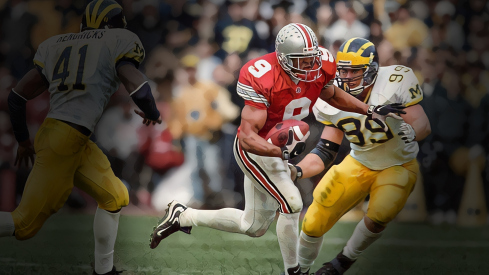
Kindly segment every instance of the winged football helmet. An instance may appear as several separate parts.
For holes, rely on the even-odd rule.
[[[339,49],[336,60],[337,64],[337,74],[336,79],[338,86],[354,96],[358,96],[368,87],[374,84],[376,80],[379,68],[379,58],[374,44],[368,40],[361,38],[352,38],[342,44]],[[342,69],[363,69],[363,74],[352,78],[341,78],[338,72]],[[351,88],[349,83],[357,81],[362,78],[361,84],[356,87]]]
[[[87,6],[82,17],[81,31],[93,29],[118,28],[126,28],[127,23],[123,12],[122,6],[113,0],[92,0]]]

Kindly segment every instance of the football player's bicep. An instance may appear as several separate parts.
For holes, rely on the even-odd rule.
[[[417,104],[403,110],[407,113],[401,115],[405,123],[406,123],[412,126],[415,132],[416,136],[415,140],[418,141],[422,140],[428,136],[431,132],[431,126],[428,118],[421,105]]]
[[[15,92],[27,100],[33,99],[45,91],[49,86],[48,82],[42,74],[36,69],[31,69],[17,84],[14,88]]]
[[[258,133],[260,129],[262,129],[265,124],[267,117],[267,109],[261,109],[253,107],[254,106],[245,105],[241,113],[241,130],[246,134],[250,132]]]
[[[325,126],[323,130],[321,135],[321,139],[324,139],[328,140],[337,144],[341,144],[344,134],[340,129],[330,126]]]
[[[137,69],[134,65],[130,64],[126,64],[119,66],[117,69],[118,76],[128,92],[128,93],[132,93],[134,91],[146,81],[147,81],[145,75]]]

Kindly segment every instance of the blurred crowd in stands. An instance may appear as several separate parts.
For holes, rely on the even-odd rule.
[[[446,0],[442,1],[368,0],[343,1],[285,0],[193,0],[188,1],[122,0],[129,29],[139,35],[146,52],[146,58],[141,68],[149,78],[165,123],[156,127],[142,127],[141,119],[132,112],[135,107],[122,86],[112,99],[93,136],[109,157],[114,171],[129,188],[133,205],[161,207],[173,198],[180,198],[197,207],[209,208],[224,207],[243,207],[242,194],[243,175],[235,163],[232,146],[240,120],[239,116],[243,101],[235,91],[240,67],[250,59],[275,50],[275,36],[282,27],[291,22],[308,24],[316,33],[321,44],[335,54],[342,43],[353,36],[367,38],[376,45],[382,67],[398,64],[410,67],[415,71],[424,92],[424,99],[421,103],[431,122],[432,134],[420,144],[418,159],[422,168],[427,206],[430,214],[445,217],[449,222],[459,206],[468,166],[478,159],[485,190],[489,194],[489,162],[483,162],[489,153],[489,2],[484,0]],[[2,198],[9,194],[18,201],[29,169],[14,167],[16,144],[10,125],[6,101],[10,89],[32,67],[32,59],[38,45],[52,35],[78,31],[84,7],[88,1],[64,0],[0,0],[0,182]],[[28,104],[28,123],[32,138],[49,110],[49,94],[45,93]],[[318,178],[300,184],[307,201]],[[80,207],[84,205],[83,197],[75,191],[68,203]],[[313,133],[319,133],[321,126],[309,117]],[[0,207],[8,208],[16,201],[3,199]],[[15,185],[4,184],[7,180],[14,181]],[[347,144],[342,155],[349,153]],[[310,148],[315,145],[312,137]]]

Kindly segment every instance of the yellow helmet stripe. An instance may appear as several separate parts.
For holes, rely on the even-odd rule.
[[[91,23],[93,28],[98,28],[98,26],[99,25],[95,24],[97,16],[98,10],[103,1],[104,0],[99,0],[95,5],[94,10],[93,8],[91,19]]]
[[[359,50],[356,53],[356,54],[361,55],[362,55],[365,50],[369,47],[375,45],[371,42],[369,42],[361,46]]]
[[[351,38],[351,39],[347,41],[344,47],[342,52],[345,53],[349,52],[348,51],[349,45],[357,38]]]
[[[107,14],[107,13],[116,8],[118,8],[122,9],[122,7],[118,4],[112,4],[107,7],[101,12],[99,17],[98,17],[95,25],[98,27],[99,26],[103,19]]]

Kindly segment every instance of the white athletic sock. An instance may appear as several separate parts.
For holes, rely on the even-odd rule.
[[[13,236],[14,230],[15,232],[15,227],[14,222],[12,216],[10,212],[0,212],[0,237],[4,237]]]
[[[245,234],[241,226],[241,218],[244,212],[244,211],[238,209],[230,208],[226,208],[218,210],[200,210],[189,208],[180,215],[180,225],[184,227],[189,226],[203,226],[228,232],[235,233],[240,233]]]
[[[302,230],[300,234],[299,249],[299,263],[301,267],[301,272],[307,272],[313,264],[318,255],[322,245],[323,240],[323,236],[319,237],[313,237],[306,235]]]
[[[296,213],[288,214],[280,213],[278,218],[276,227],[277,231],[277,236],[278,240],[284,263],[285,271],[289,268],[296,267],[298,263],[299,229],[299,219],[300,213]]]
[[[112,213],[97,207],[96,213],[95,214],[93,227],[95,243],[95,272],[99,274],[103,274],[108,272],[112,270],[113,266],[113,261],[114,247],[117,235],[120,213],[121,212]]]
[[[363,218],[358,224],[349,240],[343,250],[343,255],[353,260],[356,260],[364,250],[370,246],[373,242],[380,238],[383,232],[377,233],[370,232],[366,226]]]

